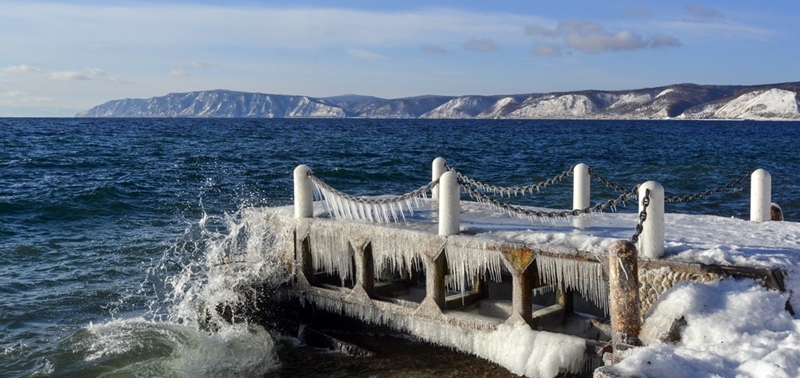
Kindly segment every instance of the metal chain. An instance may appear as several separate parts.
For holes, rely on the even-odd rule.
[[[682,202],[686,202],[699,199],[709,195],[722,192],[726,190],[732,189],[739,186],[745,181],[751,177],[751,173],[747,173],[746,175],[738,179],[732,181],[722,186],[715,189],[705,191],[690,195],[676,196],[665,198],[665,202],[670,203]]]
[[[401,195],[376,199],[370,198],[352,196],[342,192],[330,186],[314,175],[310,171],[308,175],[312,182],[320,188],[346,200],[357,203],[371,205],[382,205],[402,202],[414,198],[424,197],[425,193],[431,190],[434,186],[438,184],[439,180],[435,180],[415,190]]]
[[[589,174],[594,178],[600,182],[608,187],[612,188],[615,191],[623,193],[627,190],[621,186],[610,181],[598,175],[594,170],[590,168],[589,170]]]
[[[632,243],[637,243],[641,234],[643,231],[643,224],[647,218],[647,209],[650,203],[650,190],[649,188],[645,190],[645,194],[642,200],[642,204],[643,208],[639,215],[639,221],[635,229],[635,233],[632,235],[631,240]]]
[[[551,219],[560,218],[564,218],[597,212],[601,212],[609,206],[615,208],[617,204],[623,203],[636,195],[638,191],[638,185],[631,190],[626,192],[614,199],[581,209],[545,212],[540,210],[534,210],[523,208],[519,206],[501,202],[494,199],[463,183],[459,179],[459,184],[467,193],[471,197],[480,202],[486,203],[511,215],[529,218],[547,218]]]
[[[573,171],[575,166],[571,167],[566,171],[552,178],[532,185],[511,187],[505,187],[487,184],[466,176],[447,163],[445,163],[446,169],[455,173],[456,174],[460,184],[467,184],[478,190],[495,194],[502,196],[507,195],[509,198],[513,192],[514,196],[520,195],[524,195],[527,193],[533,194],[534,192],[559,182],[570,175]]]

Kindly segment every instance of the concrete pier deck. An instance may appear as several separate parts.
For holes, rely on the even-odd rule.
[[[497,362],[516,374],[531,376],[553,376],[560,371],[576,373],[597,368],[603,352],[608,352],[613,331],[609,324],[608,248],[615,240],[628,239],[635,225],[637,213],[605,213],[565,220],[538,222],[512,218],[481,203],[466,202],[462,204],[459,234],[442,236],[437,233],[437,201],[423,200],[423,205],[399,222],[387,223],[333,219],[321,202],[314,203],[312,218],[295,218],[291,207],[267,209],[276,233],[286,238],[282,256],[295,278],[291,296],[318,308],[407,332],[432,343],[448,346]],[[770,228],[768,223],[741,225],[744,220],[667,214],[667,256],[657,259],[638,258],[639,320],[644,322],[649,309],[662,294],[681,281],[708,282],[726,277],[752,278],[775,290],[785,290],[787,265],[780,246],[741,246],[742,237],[731,239],[745,227]],[[697,231],[696,217],[702,217],[701,224],[714,226],[714,230]],[[753,253],[724,253],[751,248]],[[554,348],[561,356],[552,357]]]

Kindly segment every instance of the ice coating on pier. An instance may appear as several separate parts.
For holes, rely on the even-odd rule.
[[[595,262],[587,262],[569,259],[556,258],[540,255],[535,260],[540,277],[545,283],[552,284],[562,283],[566,289],[570,289],[579,292],[582,296],[591,301],[607,313],[608,311],[608,284],[603,278],[603,265]]]
[[[354,252],[346,235],[342,230],[331,223],[323,222],[318,222],[313,224],[309,236],[313,267],[315,271],[323,271],[331,273],[336,272],[342,281],[346,280],[353,277],[353,260]]]
[[[373,306],[347,302],[319,296],[306,298],[315,306],[330,312],[346,315],[366,323],[385,325],[397,330],[411,333],[428,342],[457,349],[497,363],[515,374],[533,378],[552,378],[563,372],[579,373],[585,364],[585,340],[578,337],[549,332],[532,330],[527,324],[515,325],[500,324],[489,330],[470,330],[450,324],[415,317],[401,316],[383,311]],[[454,315],[450,321],[454,322],[458,319]],[[445,314],[445,320],[451,317]]]
[[[463,293],[475,285],[475,279],[479,278],[484,279],[488,278],[494,281],[500,281],[501,269],[503,265],[500,252],[488,253],[485,243],[477,245],[466,241],[465,237],[451,236],[448,241],[447,247],[445,250],[448,266],[450,273],[447,283],[452,290]]]

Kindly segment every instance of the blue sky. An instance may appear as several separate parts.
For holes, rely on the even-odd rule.
[[[595,89],[606,90],[629,89],[683,83],[742,85],[799,81],[800,2],[794,0],[673,2],[633,1],[415,1],[167,1],[0,1],[0,116],[70,116],[111,99],[146,98],[178,92],[218,89],[321,97],[352,93],[390,98],[424,95],[509,94]]]

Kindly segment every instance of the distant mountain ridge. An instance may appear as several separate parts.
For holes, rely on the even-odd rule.
[[[434,95],[391,99],[357,95],[346,95],[324,98],[217,90],[176,93],[145,99],[126,99],[110,101],[77,114],[76,117],[188,117],[251,118],[420,118],[447,119],[759,119],[800,120],[800,82],[745,86],[680,84],[653,88],[613,91],[592,90],[546,93],[541,94],[441,96]]]

